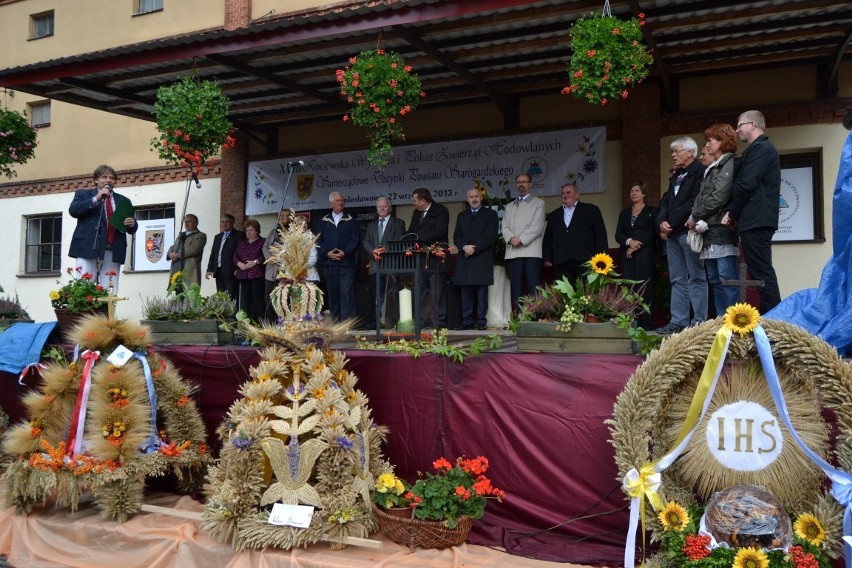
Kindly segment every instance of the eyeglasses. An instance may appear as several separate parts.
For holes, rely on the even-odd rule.
[[[749,121],[745,122],[739,123],[735,126],[737,130],[741,128],[742,126],[750,124],[756,124],[752,121]]]
[[[686,150],[685,148],[681,148],[677,149],[673,149],[671,153],[678,154]]]

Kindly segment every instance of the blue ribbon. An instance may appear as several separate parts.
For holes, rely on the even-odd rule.
[[[146,355],[142,353],[134,352],[133,355],[142,364],[151,405],[151,429],[148,440],[140,446],[141,450],[148,454],[152,453],[161,449],[157,426],[157,397],[153,382],[153,379],[147,359]]]
[[[818,466],[832,482],[831,493],[838,502],[844,508],[843,529],[844,536],[852,536],[852,476],[833,467],[820,456],[811,450],[798,435],[791,422],[775,366],[770,343],[765,331],[759,324],[754,331],[755,342],[767,382],[777,410],[788,431],[801,450]],[[844,555],[846,568],[852,568],[852,547],[844,540]]]

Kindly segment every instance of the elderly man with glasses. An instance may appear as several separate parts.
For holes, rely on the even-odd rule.
[[[780,204],[780,187],[781,179],[779,153],[765,134],[765,117],[760,111],[750,110],[740,115],[736,128],[737,137],[748,144],[742,156],[741,164],[733,185],[731,207],[722,222],[738,231],[746,264],[752,278],[764,282],[759,291],[760,302],[759,310],[762,315],[775,307],[780,301],[780,293],[776,275],[772,262],[771,241],[778,227]]]
[[[697,159],[699,146],[691,137],[681,137],[671,143],[673,170],[668,190],[661,200],[659,213],[656,221],[660,229],[660,236],[666,243],[671,295],[670,305],[671,319],[667,325],[655,330],[660,336],[679,332],[688,326],[700,323],[707,319],[708,303],[708,288],[704,264],[697,253],[692,250],[687,240],[688,229],[686,225],[703,178],[704,167]]]

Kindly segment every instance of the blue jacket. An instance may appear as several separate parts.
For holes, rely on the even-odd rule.
[[[343,216],[336,226],[331,212],[322,218],[319,229],[320,233],[318,240],[318,255],[321,266],[342,266],[354,270],[356,266],[356,255],[360,242],[360,230],[359,223],[350,215],[344,211]],[[340,261],[335,261],[328,258],[327,253],[335,249],[343,250],[345,257]]]
[[[75,258],[93,259],[98,258],[103,259],[107,244],[108,222],[105,208],[103,202],[94,203],[93,199],[98,193],[98,189],[76,190],[69,210],[70,215],[78,220],[72,239],[68,256]],[[126,261],[127,241],[126,234],[116,229],[112,250],[113,261],[122,265]],[[117,208],[120,201],[130,202],[128,198],[114,192],[113,195]],[[131,228],[127,228],[127,233],[134,234],[138,227],[137,223]],[[101,228],[98,233],[98,224],[100,220]],[[96,244],[96,234],[98,240]]]

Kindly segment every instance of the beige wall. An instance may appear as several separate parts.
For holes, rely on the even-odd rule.
[[[3,22],[3,32],[0,36],[0,52],[3,56],[2,67],[12,67],[79,54],[222,26],[224,21],[224,0],[164,0],[162,11],[137,16],[133,16],[135,0],[26,0],[0,6],[0,18]],[[54,35],[30,41],[30,15],[54,10],[55,25]]]
[[[118,170],[134,169],[164,165],[150,148],[149,143],[156,135],[155,123],[130,118],[56,101],[51,101],[51,124],[38,130],[35,158],[27,163],[16,167],[19,180],[34,180],[77,175],[90,172],[100,163],[108,163]],[[29,116],[28,104],[45,100],[22,92],[15,92],[13,97],[7,98],[8,108],[19,111],[27,111]]]

